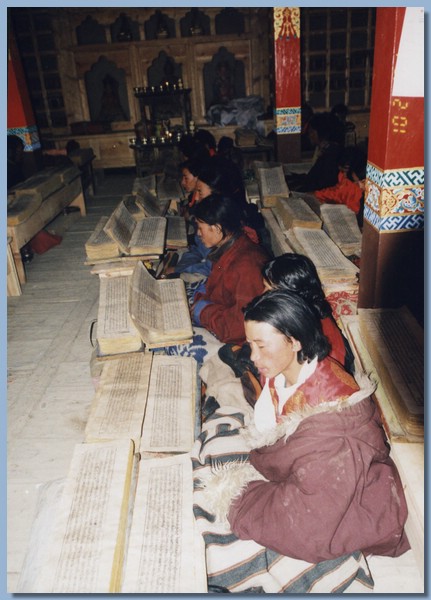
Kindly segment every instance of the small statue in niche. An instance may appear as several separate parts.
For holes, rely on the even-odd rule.
[[[234,99],[235,93],[231,69],[229,63],[226,61],[221,61],[217,67],[213,87],[213,104],[226,104]]]
[[[165,39],[169,37],[170,37],[167,23],[166,18],[161,12],[159,9],[158,11],[156,11],[157,16],[156,37],[158,39]]]
[[[121,121],[127,121],[128,118],[121,104],[119,93],[119,83],[115,78],[108,74],[102,79],[103,89],[101,100],[101,108],[98,117],[98,121],[104,122]]]
[[[191,12],[192,16],[192,20],[189,31],[190,35],[193,36],[201,35],[204,33],[203,28],[201,24],[201,16],[200,18],[199,10],[195,8],[192,8]]]
[[[122,41],[131,41],[132,39],[132,33],[127,16],[126,17],[125,13],[121,13],[120,16],[121,21],[120,22],[120,29],[117,35],[117,41],[121,42]]]

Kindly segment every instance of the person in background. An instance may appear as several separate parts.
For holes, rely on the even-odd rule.
[[[360,550],[366,555],[399,556],[410,548],[404,528],[408,511],[402,483],[395,464],[390,456],[390,448],[383,428],[379,410],[370,396],[375,387],[363,373],[357,382],[337,361],[328,356],[329,344],[323,333],[319,317],[300,295],[282,290],[274,290],[254,299],[243,309],[246,338],[252,349],[251,358],[266,383],[255,406],[252,421],[241,432],[249,450],[248,460],[222,463],[201,484],[205,496],[218,511],[218,521],[228,521],[232,534],[242,540],[253,540],[262,546],[286,556],[312,563],[338,558]]]
[[[186,273],[200,278],[201,279],[206,278],[210,273],[212,264],[207,258],[209,250],[201,241],[196,232],[197,227],[194,217],[195,208],[201,200],[212,194],[223,195],[223,194],[235,196],[235,192],[232,188],[232,182],[228,176],[228,172],[217,162],[213,158],[197,163],[191,160],[187,164],[192,163],[197,168],[192,167],[196,174],[195,183],[192,202],[189,202],[188,209],[189,224],[193,231],[191,235],[194,241],[188,245],[188,249],[180,257],[177,263],[174,267],[168,267],[165,271],[165,276],[178,276]]]
[[[342,135],[342,144],[346,146],[352,146],[356,145],[356,128],[355,124],[351,121],[347,121],[347,116],[349,111],[347,105],[341,103],[334,105],[330,112],[338,118],[342,125],[342,129],[340,131],[340,135]]]
[[[308,126],[308,134],[312,145],[316,147],[315,158],[314,163],[307,174],[291,174],[286,180],[291,191],[306,192],[310,192],[335,185],[338,179],[340,155],[343,148],[342,137],[340,134],[341,123],[337,117],[328,112],[314,114],[309,121]]]
[[[244,223],[246,218],[236,200],[230,197],[211,194],[196,205],[195,214],[197,225],[197,234],[205,247],[209,249],[208,260],[213,264],[208,278],[195,293],[191,306],[192,321],[194,325],[204,327],[221,342],[243,343],[245,339],[244,325],[242,317],[242,308],[253,298],[263,292],[261,269],[269,257],[256,238],[251,239],[244,229]]]
[[[338,178],[336,185],[314,191],[314,195],[321,203],[344,204],[355,213],[359,227],[363,226],[363,216],[367,159],[366,155],[359,146],[350,146],[343,149],[340,156]]]
[[[181,178],[180,183],[187,196],[186,201],[181,208],[181,215],[185,217],[188,221],[190,217],[189,211],[196,201],[196,185],[197,183],[199,170],[202,162],[197,159],[189,159],[182,162],[179,166],[181,174]]]
[[[244,163],[242,154],[240,148],[234,146],[234,140],[230,137],[226,136],[222,136],[219,141],[217,145],[217,155],[231,161],[236,164],[238,168],[242,174],[244,167]]]
[[[338,326],[334,318],[331,307],[325,296],[315,265],[307,256],[294,253],[286,253],[266,263],[262,270],[263,281],[265,291],[276,290],[299,294],[309,305],[320,319],[323,332],[330,344],[329,355],[343,365],[348,373],[354,375],[354,356],[348,341]],[[226,344],[219,349],[218,353],[221,360],[230,366],[234,372],[235,376],[240,378],[245,398],[250,405],[254,406],[262,390],[264,383],[251,360],[251,348],[247,342],[243,345]]]
[[[210,156],[207,147],[203,144],[194,138],[192,134],[187,133],[182,136],[178,143],[178,148],[184,160],[191,159],[198,159],[203,160],[211,157]]]
[[[246,200],[244,184],[241,176],[232,162],[219,157],[214,157],[200,163],[197,172],[197,178],[195,188],[193,205],[189,205],[189,215],[194,220],[196,207],[202,200],[210,195],[223,196],[230,196],[237,204],[238,210],[243,219],[243,224],[249,235],[257,241],[260,240],[259,232],[264,225],[262,216],[257,211],[257,207],[248,204]],[[194,238],[194,243],[190,244],[188,250],[182,254],[175,267],[170,267],[165,271],[165,275],[172,276],[184,273],[195,276],[208,277],[213,264],[207,258],[209,250],[195,233]]]
[[[270,243],[269,234],[266,228],[264,219],[257,206],[247,201],[245,186],[241,171],[236,163],[229,159],[218,155],[203,164],[202,168],[199,172],[196,188],[197,196],[202,198],[210,193],[223,194],[229,195],[237,201],[239,205],[246,215],[246,219],[248,226],[255,230],[257,236],[261,244],[265,246],[269,253]]]
[[[217,150],[217,144],[215,138],[211,132],[205,129],[198,129],[194,135],[194,141],[198,144],[202,145],[207,150],[210,157],[216,156]]]
[[[311,259],[305,255],[294,253],[286,253],[272,260],[265,265],[262,272],[265,290],[272,290],[276,289],[299,294],[313,309],[321,321],[322,329],[330,344],[329,355],[340,363],[350,374],[354,374],[354,356],[349,344],[336,322],[330,305],[325,296],[322,285],[315,266]]]
[[[244,183],[240,172],[238,172],[234,164],[230,161],[226,159],[218,157],[213,157],[208,160],[202,161],[198,172],[198,176],[196,184],[196,191],[198,199],[201,200],[211,193],[221,194],[225,193],[235,198],[239,203],[244,204],[246,201]]]

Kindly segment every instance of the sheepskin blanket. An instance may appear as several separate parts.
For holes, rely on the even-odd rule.
[[[240,540],[230,531],[229,524],[216,518],[217,508],[211,505],[211,500],[202,488],[202,484],[213,472],[220,472],[221,464],[225,468],[238,462],[248,463],[248,451],[243,436],[239,435],[239,430],[249,419],[238,407],[221,406],[216,405],[215,411],[207,415],[200,435],[196,441],[191,453],[194,476],[194,512],[197,526],[203,537],[205,543],[208,581],[208,592],[287,593],[366,593],[371,591],[374,585],[365,556],[360,551],[336,559],[313,564],[281,555],[250,540]]]

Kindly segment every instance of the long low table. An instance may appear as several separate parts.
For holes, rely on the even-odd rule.
[[[25,219],[12,225],[8,221],[7,230],[7,235],[10,240],[10,247],[20,283],[22,284],[26,282],[26,276],[21,254],[21,249],[26,244],[49,223],[68,206],[77,206],[80,210],[81,216],[86,216],[86,211],[85,200],[82,188],[80,171],[76,168],[76,176],[66,182],[42,200],[41,204]]]

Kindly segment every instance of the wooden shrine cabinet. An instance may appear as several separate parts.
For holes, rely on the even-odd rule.
[[[154,86],[148,87],[136,87],[134,91],[139,103],[141,118],[139,124],[140,128],[139,133],[139,138],[149,141],[153,138],[170,137],[169,134],[175,131],[175,127],[172,122],[173,118],[180,121],[177,125],[177,130],[188,131],[192,118],[190,99],[191,89],[184,89],[180,80],[180,88],[177,87],[178,84],[163,84],[157,87]]]
[[[176,163],[180,158],[180,154],[177,149],[178,143],[185,132],[192,131],[194,126],[191,113],[190,97],[191,89],[184,89],[181,78],[174,83],[165,82],[159,86],[135,87],[134,92],[139,102],[141,119],[135,125],[135,137],[131,139],[131,147],[134,152],[137,175],[142,176],[157,171],[160,161],[173,159]]]
[[[157,124],[164,103],[178,104],[180,111],[169,119],[171,128],[186,131],[191,120],[197,128],[208,128],[218,140],[221,135],[232,135],[237,125],[225,127],[209,123],[206,117],[209,107],[220,101],[251,96],[262,97],[265,108],[271,104],[269,69],[271,18],[271,8],[196,8],[184,7],[152,8],[46,7],[42,8],[10,8],[12,22],[16,23],[16,37],[25,70],[31,70],[31,81],[39,80],[30,93],[37,96],[36,118],[43,148],[64,148],[70,139],[75,139],[83,147],[92,147],[95,155],[94,167],[134,166],[136,160],[129,141],[135,137],[135,125],[142,120],[144,108],[150,121]],[[37,26],[43,17],[43,35],[50,37],[49,53],[56,58],[57,95],[61,94],[63,120],[55,119],[38,99],[47,97],[44,53],[39,49]],[[184,85],[181,91],[158,94],[165,83],[177,84],[180,79]],[[156,93],[152,96],[135,90],[153,88]]]

